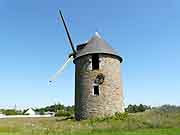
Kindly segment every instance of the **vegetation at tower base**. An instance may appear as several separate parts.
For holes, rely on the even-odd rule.
[[[116,112],[113,116],[99,117],[91,119],[88,119],[92,122],[100,122],[105,121],[118,120],[122,120],[123,121],[128,119],[128,113],[126,112],[122,113],[120,112]]]

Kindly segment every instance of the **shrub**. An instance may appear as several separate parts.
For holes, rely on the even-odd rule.
[[[39,113],[40,115],[44,115],[46,113],[44,111],[40,111]]]
[[[55,117],[67,116],[71,116],[72,114],[70,112],[62,110],[58,110],[55,115]]]
[[[146,110],[148,110],[152,108],[150,106],[139,104],[141,105],[130,105],[132,104],[128,105],[127,109],[126,107],[125,110],[126,112],[130,113],[143,112]]]
[[[8,115],[18,115],[19,114],[16,110],[12,109],[6,109],[8,110],[4,110],[3,113],[3,114]]]
[[[126,112],[122,113],[118,112],[117,111],[113,117],[113,119],[118,120],[127,120],[128,116],[128,113]]]
[[[128,113],[126,112],[123,113],[117,112],[112,116],[109,116],[97,118],[91,119],[90,120],[91,123],[97,122],[101,122],[106,121],[107,122],[113,120],[123,120],[121,121],[126,120],[127,120],[128,116]]]

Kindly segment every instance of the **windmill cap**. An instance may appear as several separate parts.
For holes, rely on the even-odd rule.
[[[77,53],[75,58],[74,61],[79,58],[86,55],[93,54],[106,54],[111,55],[117,57],[120,61],[121,62],[122,62],[122,58],[119,56],[117,52],[113,50],[107,42],[103,39],[102,39],[100,35],[96,32],[96,33],[88,42],[77,46]]]

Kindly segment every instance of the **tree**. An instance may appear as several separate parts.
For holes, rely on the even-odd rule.
[[[126,107],[125,110],[125,111],[130,113],[143,112],[148,109],[152,109],[150,108],[152,107],[141,104],[139,105],[130,105],[132,104],[128,105],[127,109]]]
[[[146,109],[144,105],[140,104],[138,107],[138,111],[140,112],[144,112]]]

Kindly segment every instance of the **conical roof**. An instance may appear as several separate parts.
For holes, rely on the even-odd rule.
[[[107,54],[112,55],[116,57],[121,61],[119,62],[122,62],[122,58],[118,55],[118,53],[113,50],[107,42],[103,39],[102,39],[100,35],[96,33],[96,35],[91,38],[88,42],[82,45],[79,46],[82,46],[81,49],[78,50],[77,48],[77,53],[75,59],[73,60],[75,60],[80,57],[91,54],[98,54],[96,53],[103,54]]]

